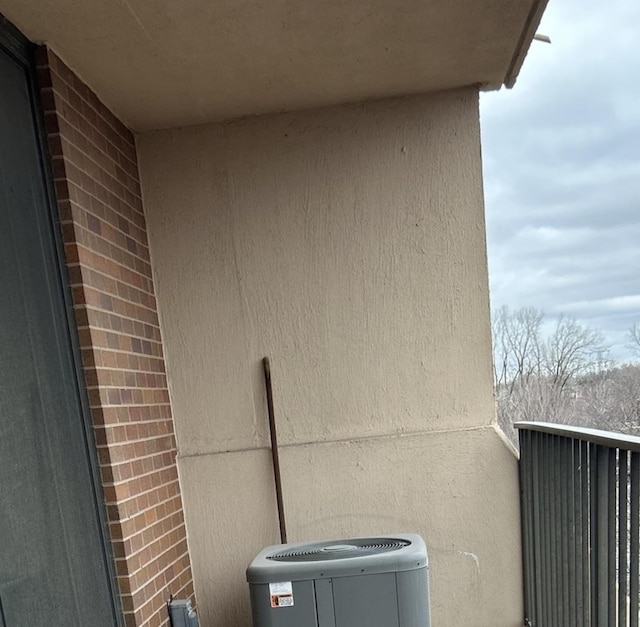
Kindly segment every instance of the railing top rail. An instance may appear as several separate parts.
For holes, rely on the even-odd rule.
[[[593,443],[598,445],[640,452],[640,437],[608,431],[542,422],[523,422],[513,424],[517,429],[542,432],[585,441]]]

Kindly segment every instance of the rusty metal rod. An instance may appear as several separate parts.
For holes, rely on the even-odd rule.
[[[286,545],[287,541],[287,536],[285,515],[283,497],[277,435],[273,399],[270,364],[268,357],[263,357],[263,366],[266,392],[268,416],[271,441],[271,449],[278,515],[281,543]]]

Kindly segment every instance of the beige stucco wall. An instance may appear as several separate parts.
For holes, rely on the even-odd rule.
[[[250,625],[244,569],[256,551],[278,539],[260,359],[271,357],[290,541],[412,531],[424,536],[430,551],[433,621],[435,626],[515,627],[522,623],[517,472],[516,460],[492,426],[494,416],[477,93],[467,90],[146,134],[139,138],[139,155],[149,235],[165,344],[196,590],[203,627]]]

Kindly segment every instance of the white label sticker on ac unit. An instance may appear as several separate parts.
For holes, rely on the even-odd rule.
[[[287,607],[292,607],[294,604],[293,592],[292,587],[292,582],[278,582],[269,584],[270,602],[272,608]]]

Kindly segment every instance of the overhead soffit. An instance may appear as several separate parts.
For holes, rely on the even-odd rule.
[[[123,121],[136,131],[195,124],[201,122],[398,95],[429,92],[476,84],[484,88],[497,88],[514,80],[547,0],[293,0],[0,0],[0,11],[34,42],[47,42]]]

